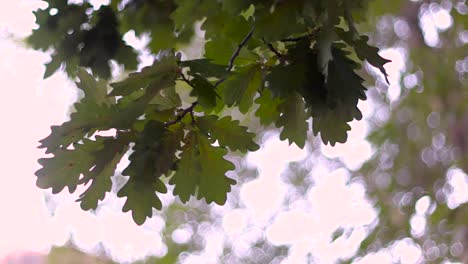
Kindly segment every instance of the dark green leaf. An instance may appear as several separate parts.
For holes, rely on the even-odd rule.
[[[162,123],[154,121],[150,121],[146,125],[142,134],[137,140],[133,149],[133,153],[129,156],[130,163],[126,169],[122,172],[123,175],[130,176],[129,180],[123,188],[118,193],[118,197],[126,196],[127,200],[123,208],[124,213],[132,209],[132,215],[135,222],[140,225],[145,221],[146,217],[152,217],[152,208],[161,209],[162,205],[160,200],[155,192],[166,193],[167,189],[165,185],[159,177],[168,172],[173,166],[175,158],[175,153],[180,145],[180,132],[172,132],[166,129]]]
[[[341,117],[337,115],[332,111],[330,110],[325,113],[323,113],[318,117],[314,117],[312,122],[313,126],[312,127],[315,136],[320,132],[321,137],[322,141],[326,144],[330,143],[333,147],[337,142],[342,143],[346,142],[347,138],[347,131],[351,129],[349,125],[345,122],[340,120]]]
[[[280,116],[279,106],[283,100],[279,97],[273,97],[269,89],[263,89],[261,96],[256,99],[255,103],[259,105],[259,106],[255,114],[259,118],[262,125],[269,125],[275,122]]]
[[[88,172],[84,176],[79,182],[87,184],[89,181],[93,181],[86,191],[82,193],[77,201],[81,202],[81,207],[83,210],[96,209],[99,201],[105,199],[105,193],[111,191],[112,185],[111,177],[114,175],[117,165],[127,150],[129,142],[125,137],[119,137],[116,139],[112,137],[96,137],[97,142],[103,141],[103,148],[92,153],[94,167]]]
[[[110,105],[115,104],[115,98],[108,95],[108,87],[106,82],[102,80],[96,81],[94,77],[81,67],[78,71],[77,75],[80,81],[76,83],[78,88],[80,88],[84,93],[84,97],[81,101],[82,104],[90,103],[94,103],[98,105],[105,104]]]
[[[62,60],[58,55],[54,54],[51,57],[51,61],[45,64],[46,69],[43,78],[45,79],[51,76],[59,69],[62,64]]]
[[[282,113],[282,114],[276,123],[276,127],[283,127],[282,131],[280,135],[280,139],[283,140],[288,139],[290,145],[293,141],[298,147],[303,148],[307,137],[308,126],[307,121],[307,115],[303,98],[299,94],[295,93],[286,98],[285,100],[279,107]]]
[[[206,59],[196,59],[194,60],[182,61],[178,64],[183,67],[187,67],[190,69],[190,73],[194,74],[198,74],[207,78],[210,77],[214,77],[221,78],[227,75],[227,66],[212,63],[210,60]]]
[[[382,57],[378,54],[379,48],[372,46],[368,44],[369,37],[364,35],[362,36],[354,36],[351,31],[345,31],[340,28],[335,28],[336,32],[340,37],[342,39],[347,43],[354,48],[358,57],[362,60],[366,60],[373,66],[379,69],[386,79],[387,83],[389,83],[388,79],[388,75],[384,67],[385,64],[392,61]]]
[[[199,151],[199,161],[201,170],[200,173],[200,179],[198,191],[198,199],[205,198],[206,202],[209,203],[214,202],[222,206],[226,202],[227,194],[231,189],[231,185],[235,185],[236,181],[224,175],[230,170],[234,170],[234,165],[222,157],[227,154],[227,150],[220,147],[216,147],[212,146],[209,140],[205,135],[198,133],[197,135],[197,139]]]
[[[226,105],[230,106],[235,105],[239,106],[239,110],[243,113],[247,113],[253,103],[254,96],[261,87],[262,85],[262,73],[261,69],[259,65],[251,65],[240,70],[239,73],[232,74],[223,84],[223,98]]]
[[[283,2],[276,4],[272,13],[270,8],[266,8],[260,11],[257,18],[255,34],[256,35],[264,39],[268,42],[277,41],[295,34],[300,34],[306,32],[306,27],[300,20],[301,5],[296,1],[283,1]]]
[[[272,93],[276,97],[287,97],[291,94],[302,89],[306,80],[306,69],[304,65],[299,63],[297,64],[281,65],[275,66],[267,76],[266,78],[268,86]]]
[[[198,99],[199,104],[204,107],[209,109],[214,107],[215,105],[216,107],[216,101],[217,93],[216,93],[214,85],[212,84],[207,80],[201,76],[199,75],[194,75],[192,81],[191,79],[191,84],[193,89],[190,95],[192,96],[196,96]]]
[[[160,57],[160,59],[155,61],[152,66],[148,66],[142,69],[140,72],[132,73],[124,80],[122,81],[110,84],[113,89],[110,95],[117,96],[123,96],[128,95],[140,89],[144,89],[153,82],[157,82],[163,80],[174,81],[176,77],[178,71],[178,67],[175,56],[171,53]]]
[[[189,132],[185,138],[182,152],[181,157],[177,165],[176,172],[171,178],[169,182],[171,185],[175,185],[173,192],[174,195],[178,195],[182,202],[187,202],[191,196],[195,194],[197,186],[199,185],[201,169],[200,164],[199,153],[197,147],[197,140],[195,132]]]
[[[218,119],[218,117],[214,115],[209,115],[197,118],[197,125],[200,129],[205,135],[209,135],[213,140],[218,140],[219,144],[224,147],[226,146],[232,151],[238,150],[242,152],[255,151],[259,149],[259,147],[253,140],[255,134],[246,131],[248,127],[240,126],[238,120],[233,120],[228,116]]]

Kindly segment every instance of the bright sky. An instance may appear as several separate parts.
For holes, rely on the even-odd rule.
[[[43,65],[49,59],[48,55],[27,49],[6,38],[9,32],[21,37],[29,34],[34,25],[34,17],[31,12],[38,4],[32,1],[2,1],[0,17],[0,86],[3,90],[0,106],[3,128],[0,133],[0,159],[2,170],[0,177],[0,209],[3,216],[0,221],[0,258],[17,251],[27,250],[47,253],[51,245],[61,245],[67,241],[71,234],[79,247],[91,252],[101,241],[115,259],[123,262],[138,259],[150,254],[163,255],[165,250],[158,232],[165,226],[161,217],[155,217],[141,227],[136,226],[130,216],[119,211],[123,201],[108,193],[107,199],[112,201],[95,215],[82,211],[74,201],[79,191],[72,195],[65,192],[60,194],[50,203],[46,205],[44,192],[36,187],[34,173],[38,168],[37,159],[43,156],[43,152],[37,149],[37,141],[50,133],[50,126],[62,123],[66,118],[67,110],[75,97],[75,87],[64,74],[58,73],[46,80],[41,80],[45,69]],[[278,135],[273,135],[259,151],[249,155],[249,161],[259,167],[259,177],[245,184],[240,193],[244,208],[227,209],[223,216],[222,227],[226,236],[219,232],[208,232],[207,250],[201,255],[187,257],[184,263],[215,263],[223,241],[235,241],[234,252],[239,255],[247,254],[250,242],[263,235],[274,245],[287,245],[291,247],[289,257],[284,263],[302,263],[309,252],[318,257],[321,263],[334,263],[338,252],[345,256],[353,254],[358,244],[365,236],[365,226],[372,222],[376,215],[372,207],[365,199],[365,190],[360,183],[350,183],[348,171],[341,169],[331,171],[324,166],[316,166],[310,174],[316,184],[307,191],[307,196],[284,209],[284,199],[289,190],[279,176],[290,161],[300,161],[306,157],[306,151],[278,140]],[[353,122],[349,141],[336,147],[322,147],[324,155],[331,158],[340,157],[349,168],[356,170],[374,151],[364,139],[367,132],[366,122]],[[403,240],[396,244],[393,251],[368,256],[358,263],[389,263],[398,258],[404,263],[415,263],[421,251],[409,241]],[[389,50],[393,63],[388,70],[396,80],[405,58],[396,50]],[[340,225],[356,227],[348,239],[339,239],[330,245],[330,236]],[[191,233],[186,230],[179,230],[172,236],[181,241]],[[360,105],[365,115],[372,110],[370,104],[364,103]],[[390,96],[398,97],[398,86]],[[454,180],[461,174],[454,172]],[[356,148],[360,150],[360,155],[355,155]],[[264,234],[258,230],[267,230]]]

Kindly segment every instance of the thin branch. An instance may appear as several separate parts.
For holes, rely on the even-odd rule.
[[[238,46],[236,50],[232,55],[229,61],[228,67],[227,70],[228,72],[231,71],[234,65],[234,62],[235,60],[238,56],[241,50],[246,44],[249,41],[253,34],[255,26],[253,25],[251,28],[251,30],[249,32]]]
[[[229,61],[228,68],[227,66],[227,71],[230,72],[234,66],[235,59],[239,56],[241,50],[246,44],[249,41],[253,34],[254,28],[254,24],[249,32],[238,46],[234,53],[232,55]],[[194,117],[193,110],[198,104],[198,101],[196,101],[191,104],[191,106],[185,109],[180,110],[175,119],[171,121],[165,123],[166,128],[167,127],[173,125],[179,122],[188,114],[192,117],[192,121],[194,121]],[[181,79],[189,85],[192,86],[191,82],[182,72],[180,75]],[[217,81],[214,85],[215,89],[219,85],[226,80],[226,76]]]
[[[190,86],[193,86],[191,82],[184,74],[184,73],[181,72],[180,75],[181,79]]]
[[[198,105],[198,101],[194,102],[188,108],[184,109],[182,109],[174,120],[165,123],[166,128],[167,127],[173,125],[179,122],[188,114],[190,114],[193,120],[193,109]]]
[[[311,39],[320,31],[320,27],[317,27],[313,29],[311,33],[308,34],[303,36],[295,37],[286,38],[279,40],[282,42],[296,42],[307,39]]]
[[[271,43],[266,42],[264,38],[262,40],[267,46],[270,50],[271,51],[279,58],[281,58],[283,55],[275,49]]]
[[[353,40],[359,38],[359,35],[355,26],[354,23],[351,12],[351,8],[348,2],[348,0],[344,0],[343,2],[344,6],[344,16],[346,21],[347,21],[349,29],[352,34],[352,36]]]
[[[238,46],[234,53],[232,55],[229,61],[228,68],[227,66],[227,71],[230,72],[234,66],[235,59],[237,58],[240,53],[241,49],[245,46],[248,41],[249,41],[253,34],[255,26],[253,24],[249,32]],[[215,89],[216,88],[222,83],[226,80],[226,77],[224,77],[220,79],[214,84]]]

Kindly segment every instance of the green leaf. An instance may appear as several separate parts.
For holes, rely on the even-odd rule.
[[[280,139],[283,140],[288,139],[290,145],[293,141],[298,147],[303,148],[307,137],[308,126],[307,121],[307,117],[304,100],[299,94],[295,93],[288,97],[279,107],[281,110],[282,114],[276,123],[276,127],[284,127],[280,135]]]
[[[389,85],[388,75],[384,67],[385,64],[392,61],[382,57],[378,54],[379,48],[372,46],[368,44],[369,37],[364,35],[355,37],[351,31],[345,31],[340,28],[335,28],[335,30],[340,37],[342,39],[351,46],[353,47],[356,53],[360,60],[366,60],[373,66],[379,69],[384,76]]]
[[[238,120],[233,120],[228,116],[218,119],[218,117],[214,115],[208,115],[197,118],[197,125],[200,129],[205,135],[209,135],[212,139],[217,140],[222,147],[226,146],[232,151],[238,150],[242,152],[255,151],[259,149],[259,147],[253,140],[256,134],[247,132],[247,127],[240,126]]]
[[[123,96],[128,95],[140,89],[144,89],[153,82],[157,82],[163,80],[174,81],[177,75],[178,69],[176,58],[173,53],[166,53],[166,55],[160,56],[159,60],[155,61],[152,66],[148,66],[144,68],[139,72],[131,73],[127,78],[122,81],[110,84],[113,89],[110,94],[114,96]]]
[[[324,144],[330,143],[332,147],[337,143],[345,143],[347,139],[347,132],[351,129],[349,125],[345,122],[340,120],[341,116],[337,115],[337,113],[330,110],[325,113],[323,113],[318,117],[314,117],[312,122],[312,126],[313,130],[315,136],[317,136],[319,132],[322,140]]]
[[[77,75],[80,81],[76,83],[78,88],[79,88],[83,91],[85,95],[81,102],[81,104],[91,102],[89,103],[94,103],[98,105],[105,104],[110,105],[115,104],[115,98],[111,96],[108,96],[107,83],[105,80],[96,81],[94,77],[90,74],[83,68],[79,68]]]
[[[225,11],[229,14],[233,16],[235,16],[239,15],[242,11],[246,9],[250,6],[252,1],[244,0],[225,0],[222,2],[223,6],[223,10]]]
[[[368,89],[363,86],[363,79],[353,71],[358,68],[357,64],[346,56],[348,54],[336,47],[333,50],[333,59],[329,64],[329,72],[326,84],[326,88],[328,92],[327,104],[340,115],[340,120],[351,121],[354,119],[360,120],[362,116],[361,112],[357,109],[357,106],[359,99],[364,100],[367,98],[365,92]]]
[[[59,69],[62,64],[62,58],[60,58],[57,54],[53,54],[51,57],[51,61],[45,64],[46,69],[44,74],[43,79],[45,79],[51,76]]]
[[[174,87],[175,83],[173,79],[165,79],[156,79],[151,83],[148,86],[144,91],[140,90],[136,92],[121,98],[116,106],[118,113],[113,116],[112,121],[112,126],[116,128],[123,129],[127,129],[133,126],[133,125],[141,116],[149,111],[154,110],[150,103],[158,99],[157,96],[160,95],[161,90],[170,89]]]
[[[340,45],[332,48],[333,60],[329,62],[327,80],[325,84],[317,84],[309,89],[308,91],[304,91],[305,98],[313,118],[313,131],[316,136],[319,132],[322,140],[325,144],[330,143],[333,147],[337,142],[342,143],[346,142],[347,136],[347,131],[351,129],[347,123],[354,119],[359,120],[363,117],[357,106],[359,99],[363,100],[367,99],[365,93],[366,88],[362,85],[363,79],[353,71],[358,67],[356,63],[347,57],[345,52],[340,49]],[[312,78],[318,80],[318,76]],[[310,74],[311,77],[317,74]]]
[[[169,183],[175,185],[173,193],[179,196],[182,202],[187,202],[195,193],[198,187],[198,192],[197,199],[205,198],[207,203],[214,202],[222,206],[226,202],[227,194],[231,189],[231,185],[236,183],[234,180],[225,176],[226,172],[234,169],[234,165],[222,157],[227,154],[227,150],[221,147],[214,147],[205,135],[196,131],[192,130],[185,136],[183,151],[180,159],[177,165],[177,169],[175,173],[172,177]]]
[[[122,43],[119,47],[115,56],[116,61],[124,65],[126,71],[132,70],[136,70],[138,66],[137,54],[135,50],[131,47]]]
[[[217,38],[206,42],[205,47],[205,57],[209,59],[214,63],[217,64],[228,64],[231,57],[236,48],[236,44],[232,41],[227,39]]]
[[[168,20],[169,21],[161,21],[156,25],[151,28],[151,39],[149,45],[150,50],[155,54],[157,54],[162,50],[170,49],[174,47],[177,41],[176,37],[172,23]]]
[[[38,161],[43,167],[34,173],[38,177],[36,183],[38,187],[45,189],[52,188],[52,193],[55,194],[61,192],[66,187],[68,187],[69,192],[73,193],[79,183],[80,175],[90,170],[93,165],[94,158],[90,153],[99,150],[103,147],[102,141],[92,141],[88,139],[83,139],[83,144],[74,144],[74,149],[60,149],[54,152],[54,157],[50,158],[43,158]]]
[[[168,183],[175,186],[172,194],[179,196],[179,197],[183,203],[187,202],[191,196],[195,194],[198,185],[200,181],[201,173],[200,161],[199,156],[199,152],[197,148],[197,143],[196,132],[190,131],[185,138],[181,156],[180,160],[178,161],[176,170],[174,174]]]
[[[92,134],[97,130],[109,130],[112,126],[112,119],[115,118],[115,113],[113,109],[104,105],[100,106],[90,103],[83,105],[77,102],[74,107],[78,110],[70,115],[70,121],[65,122],[60,126],[51,126],[51,132],[49,136],[39,141],[42,144],[38,148],[46,148],[46,153],[51,153],[60,148],[67,148],[71,144],[80,141],[86,134]]]
[[[173,86],[162,89],[160,93],[149,102],[149,104],[156,104],[159,111],[180,107],[182,103],[181,99],[179,95],[176,91],[175,86]]]
[[[196,60],[181,61],[179,64],[180,66],[189,68],[191,74],[198,74],[205,77],[214,77],[221,78],[227,75],[227,66],[213,63],[208,59],[194,59]]]
[[[79,102],[74,104],[76,111],[70,115],[70,120],[64,123],[60,126],[52,126],[50,135],[40,141],[41,145],[38,148],[47,148],[46,153],[51,153],[61,147],[66,148],[72,143],[77,142],[83,138],[86,134],[92,134],[97,130],[107,130],[113,127],[113,120],[117,114],[114,105],[116,99],[107,96],[107,84],[103,81],[96,82],[94,78],[83,69],[78,70],[78,77],[80,81],[75,84],[84,92],[84,96]]]
[[[303,64],[299,63],[294,64],[280,65],[274,66],[266,78],[268,84],[268,88],[272,91],[273,96],[285,98],[294,92],[302,89],[306,80],[306,69]]]
[[[126,201],[123,207],[123,212],[132,211],[132,216],[136,224],[141,225],[145,222],[146,218],[153,216],[153,207],[159,210],[163,207],[161,201],[155,192],[166,193],[167,191],[165,184],[159,179],[153,179],[153,180],[137,177],[130,177],[126,184],[120,190],[117,195],[119,197],[127,197]]]
[[[200,5],[199,1],[174,0],[175,4],[176,2],[177,7],[173,13],[171,15],[172,20],[174,21],[174,25],[177,30],[181,29],[185,26],[191,26],[191,24],[197,20],[192,17],[197,14],[194,10],[195,9]]]
[[[234,170],[235,166],[230,162],[223,158],[227,153],[227,149],[212,146],[208,138],[204,135],[200,133],[197,133],[197,138],[199,153],[199,159],[201,171],[200,172],[200,178],[198,192],[198,199],[205,198],[206,202],[209,203],[214,202],[222,206],[226,202],[227,194],[231,189],[231,185],[236,184],[236,181],[230,178],[225,176],[226,172],[230,170]]]
[[[261,39],[263,38],[268,42],[277,41],[295,34],[298,34],[306,32],[306,27],[300,20],[301,5],[296,1],[283,1],[283,2],[276,4],[273,11],[268,7],[264,8],[258,12],[256,26],[256,31],[253,33]]]
[[[253,103],[254,97],[257,92],[262,86],[262,73],[260,65],[255,64],[241,69],[239,72],[232,75],[224,82],[222,87],[223,91],[223,97],[224,101],[228,106],[237,105],[239,106],[239,110],[243,113],[247,113]]]
[[[215,90],[215,88],[213,84],[212,84],[207,80],[201,76],[196,74],[197,75],[194,75],[192,80],[190,81],[193,89],[190,95],[192,96],[196,96],[198,99],[199,104],[204,107],[209,109],[215,107],[216,105],[216,97],[218,96]]]
[[[82,193],[77,201],[81,203],[81,207],[83,210],[96,209],[98,202],[105,198],[105,193],[111,191],[112,185],[111,177],[114,175],[117,165],[120,161],[128,149],[129,140],[124,137],[117,137],[116,139],[112,137],[95,137],[97,142],[103,141],[103,148],[92,153],[94,167],[90,171],[85,173],[84,177],[79,181],[86,184],[90,181],[93,181],[86,191]]]
[[[131,210],[134,221],[139,225],[143,224],[146,218],[152,216],[152,208],[161,209],[162,205],[160,200],[155,192],[166,193],[167,188],[160,178],[163,174],[167,173],[173,166],[175,158],[175,154],[180,145],[181,131],[177,132],[173,132],[166,129],[163,123],[155,121],[149,121],[146,125],[140,137],[136,140],[133,152],[129,157],[130,163],[126,169],[121,173],[125,176],[130,176],[129,180],[117,194],[118,197],[128,197],[123,208],[124,213]]]
[[[345,232],[344,228],[341,227],[337,229],[331,234],[331,240],[332,244],[334,242],[340,237],[344,235],[344,230]]]
[[[259,105],[259,106],[255,113],[256,116],[259,117],[261,124],[267,126],[277,121],[280,116],[279,106],[284,100],[279,97],[273,97],[269,89],[263,89],[261,96],[256,99],[255,103]]]

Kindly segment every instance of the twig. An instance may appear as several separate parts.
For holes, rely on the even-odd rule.
[[[281,58],[283,55],[275,49],[271,43],[266,42],[264,38],[262,38],[262,40],[267,46],[270,50],[271,51],[279,58]]]
[[[234,53],[232,55],[229,61],[228,68],[227,66],[227,71],[230,72],[234,66],[235,59],[237,58],[240,53],[241,49],[245,46],[248,41],[249,41],[253,34],[255,26],[253,24],[249,32],[238,46]],[[226,77],[223,77],[214,84],[215,89],[217,87],[226,80]]]
[[[167,127],[175,124],[181,121],[189,112],[192,117],[193,120],[193,109],[198,105],[198,101],[194,102],[193,102],[188,108],[184,109],[182,109],[175,119],[171,121],[165,123],[166,128]]]
[[[347,0],[345,0],[343,1],[344,7],[344,16],[346,21],[347,21],[349,29],[352,34],[353,41],[354,40],[360,37],[355,26],[354,23],[351,12],[351,8]]]
[[[189,81],[186,76],[182,73],[180,73],[180,76],[182,80],[190,86],[192,86],[191,81],[190,83],[190,79]]]
[[[228,72],[231,71],[234,65],[234,62],[235,60],[238,56],[241,50],[246,44],[252,36],[254,31],[255,26],[253,24],[249,32],[238,46],[237,48],[230,58],[227,70]]]
[[[239,56],[241,50],[246,44],[252,36],[253,34],[254,29],[254,25],[253,25],[250,31],[238,46],[234,53],[232,55],[229,61],[228,68],[227,66],[227,71],[230,72],[234,66],[235,59]],[[189,113],[192,118],[192,122],[194,119],[193,109],[198,105],[198,101],[196,101],[192,103],[190,107],[181,110],[174,120],[166,122],[165,125],[167,127],[175,124],[179,122]],[[182,80],[188,84],[188,85],[192,86],[192,85],[189,79],[188,80],[182,72],[180,75]],[[214,84],[215,89],[219,85],[226,80],[226,77],[223,77]]]
[[[297,42],[302,40],[309,39],[313,38],[320,30],[320,27],[317,27],[313,29],[311,33],[308,34],[303,36],[295,37],[286,38],[279,40],[282,42]]]

